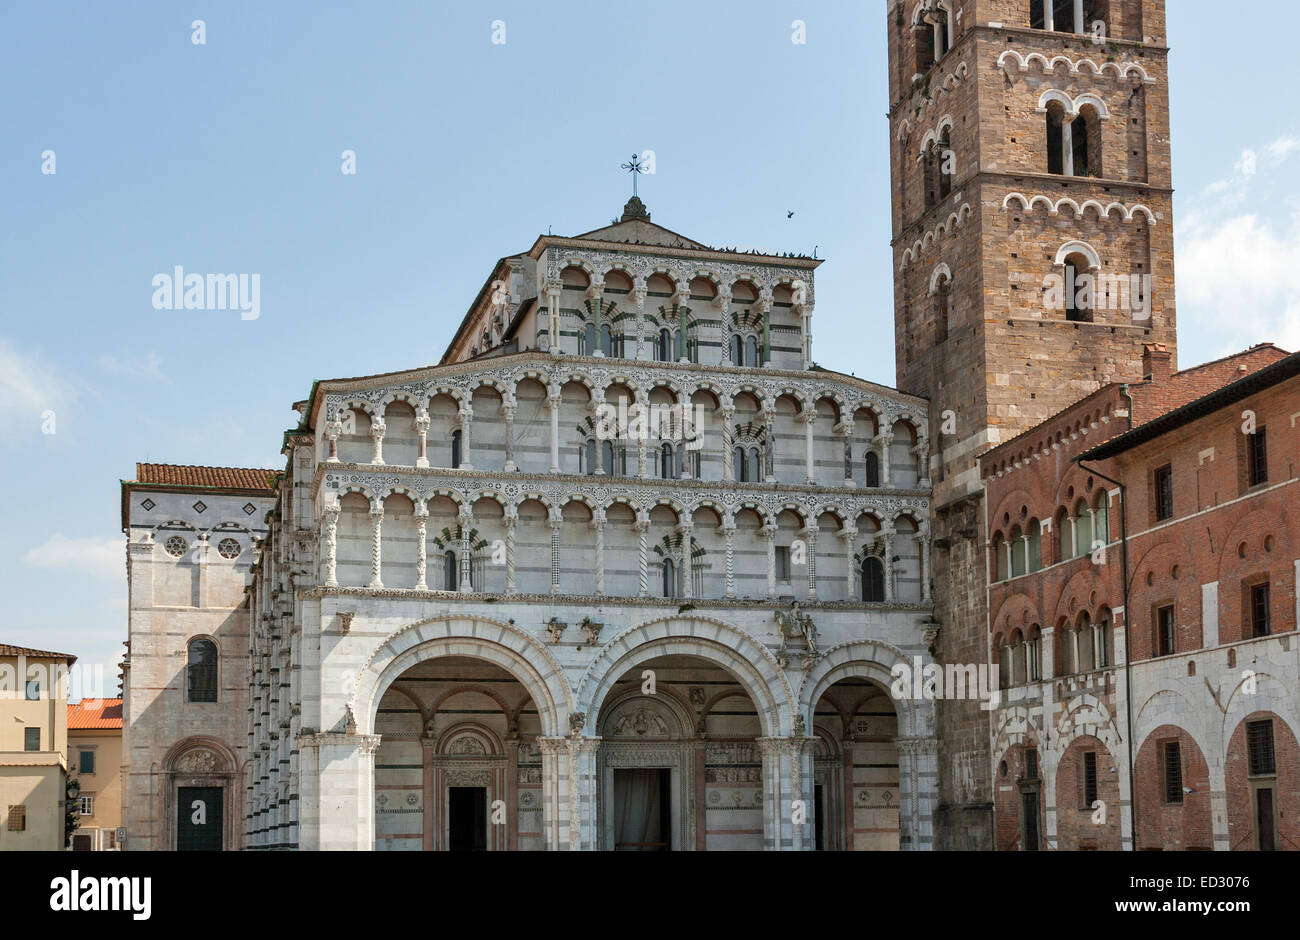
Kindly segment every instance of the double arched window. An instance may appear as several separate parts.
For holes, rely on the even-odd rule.
[[[187,649],[186,690],[186,701],[193,703],[214,703],[218,701],[218,653],[216,645],[212,640],[205,638],[197,638],[189,642]]]
[[[680,596],[676,566],[672,559],[669,558],[664,560],[663,564],[662,585],[663,596],[666,598],[674,598]]]
[[[762,467],[761,450],[757,445],[738,445],[734,448],[733,455],[734,472],[737,482],[762,482]]]
[[[731,356],[733,365],[739,366],[754,367],[761,365],[758,341],[754,334],[733,334],[731,341]]]

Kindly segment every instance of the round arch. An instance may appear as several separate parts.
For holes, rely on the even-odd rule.
[[[586,669],[577,687],[576,701],[587,717],[586,727],[598,726],[600,710],[609,691],[622,676],[643,662],[666,655],[695,656],[724,668],[734,676],[754,702],[765,737],[788,736],[792,727],[791,703],[793,695],[784,675],[771,652],[743,631],[727,623],[709,618],[676,616],[647,623],[624,632],[607,644]]]
[[[563,719],[573,711],[573,697],[559,664],[538,641],[512,626],[482,618],[447,616],[418,622],[393,633],[381,643],[358,676],[350,704],[359,735],[373,734],[380,700],[385,690],[409,667],[426,660],[446,656],[463,656],[490,662],[506,670],[524,686],[537,708],[544,737],[564,734]]]

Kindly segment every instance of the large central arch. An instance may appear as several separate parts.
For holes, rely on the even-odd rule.
[[[770,651],[745,632],[722,621],[696,616],[675,616],[650,622],[628,630],[611,641],[585,670],[575,696],[578,710],[585,712],[587,727],[597,727],[601,707],[614,684],[625,674],[639,665],[662,656],[677,655],[697,657],[718,665],[732,674],[749,695],[757,709],[763,734],[769,738],[791,734],[793,719],[792,704],[794,697],[783,672]]]
[[[574,698],[558,662],[536,640],[513,626],[479,617],[446,616],[418,622],[392,634],[381,644],[359,674],[350,704],[360,734],[373,734],[380,699],[387,688],[410,667],[424,660],[445,656],[461,656],[490,662],[510,672],[526,689],[537,707],[543,735],[557,736],[565,733],[564,721],[573,710]]]

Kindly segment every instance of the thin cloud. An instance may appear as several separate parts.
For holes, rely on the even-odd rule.
[[[109,372],[128,377],[141,378],[165,382],[170,380],[161,372],[161,359],[156,353],[150,352],[143,358],[136,358],[120,359],[115,356],[108,354],[101,355],[99,361],[100,366]]]
[[[12,445],[20,438],[40,433],[48,412],[53,412],[55,417],[77,399],[75,390],[59,378],[54,369],[34,353],[20,351],[7,339],[0,337],[0,399],[6,403],[0,411],[0,437]]]
[[[120,538],[103,538],[99,537],[69,538],[61,533],[57,533],[44,543],[28,550],[24,557],[25,562],[34,566],[49,569],[67,569],[101,580],[120,581],[125,578],[124,540]]]

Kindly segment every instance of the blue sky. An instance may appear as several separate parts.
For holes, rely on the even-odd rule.
[[[8,499],[0,534],[7,619],[0,641],[71,651],[88,663],[114,660],[125,637],[125,577],[117,484],[141,461],[281,467],[280,436],[314,379],[396,370],[434,362],[497,258],[527,248],[539,233],[574,234],[601,226],[621,211],[630,183],[618,167],[634,152],[655,151],[656,174],[642,178],[641,193],[657,222],[712,245],[810,252],[829,260],[818,271],[813,355],[823,366],[894,384],[884,2],[734,0],[621,4],[551,0],[545,3],[261,3],[5,4],[0,18],[0,394],[0,472]],[[1222,4],[1179,0],[1170,9],[1180,363],[1186,366],[1265,340],[1300,348],[1300,207],[1288,182],[1300,164],[1300,114],[1284,105],[1293,53],[1286,30],[1251,28],[1249,45],[1227,44]],[[179,265],[189,271],[259,273],[261,312],[154,310],[152,278]],[[1251,24],[1289,22],[1293,4],[1265,0],[1253,5]],[[356,175],[340,172],[342,151],[356,151]],[[806,22],[806,45],[791,43],[793,20]],[[192,20],[204,20],[206,44],[192,44]],[[55,151],[55,174],[41,174],[44,150]],[[492,44],[493,20],[505,21],[505,44]],[[54,434],[41,433],[44,412],[55,412]]]

